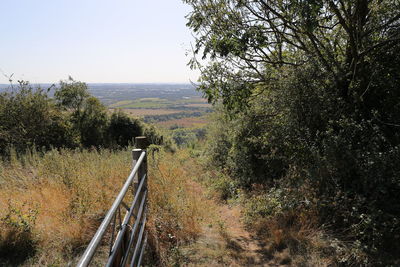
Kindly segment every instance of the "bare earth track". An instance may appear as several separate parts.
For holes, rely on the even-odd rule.
[[[269,245],[255,237],[246,229],[241,219],[241,210],[239,206],[231,206],[224,204],[212,199],[208,199],[206,205],[214,205],[215,214],[214,219],[204,220],[203,231],[196,243],[183,248],[183,253],[186,259],[183,266],[290,266],[290,261],[285,250],[283,250],[279,253],[270,253]],[[194,183],[195,190],[204,195],[204,190],[201,185]]]

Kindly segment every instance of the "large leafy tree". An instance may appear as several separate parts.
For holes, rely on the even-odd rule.
[[[188,25],[194,32],[196,39],[194,52],[204,58],[209,57],[213,59],[208,67],[203,69],[202,88],[211,101],[222,99],[227,106],[232,107],[248,99],[258,83],[266,83],[274,79],[273,71],[286,66],[301,68],[304,64],[311,63],[317,64],[320,71],[334,83],[329,90],[337,90],[340,96],[349,101],[362,101],[367,93],[366,89],[377,76],[371,69],[383,51],[387,51],[398,45],[400,38],[400,2],[396,0],[312,0],[308,1],[298,0],[275,0],[271,1],[261,0],[183,0],[194,8],[188,16]],[[196,66],[198,62],[192,59],[192,66]]]
[[[81,142],[85,147],[89,147],[93,146],[97,147],[102,146],[107,146],[109,141],[107,132],[109,120],[106,108],[98,99],[90,95],[88,88],[86,83],[77,81],[70,77],[67,81],[60,81],[60,87],[55,90],[55,98],[59,106],[63,107],[65,109],[70,111],[70,118],[75,128],[80,134]]]
[[[364,250],[375,253],[385,251],[392,255],[399,254],[398,239],[400,204],[397,196],[400,189],[400,169],[397,163],[400,157],[400,0],[184,0],[194,9],[187,15],[188,25],[195,35],[194,56],[190,64],[201,69],[200,88],[212,103],[222,102],[225,116],[211,139],[210,153],[214,162],[225,168],[244,186],[256,183],[269,183],[295,189],[308,184],[317,197],[322,222],[333,223],[337,229],[360,241]],[[210,63],[203,65],[197,60],[199,56]]]

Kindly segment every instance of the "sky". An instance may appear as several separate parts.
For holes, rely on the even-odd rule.
[[[67,79],[69,75],[78,80],[90,83],[151,83],[174,82],[183,83],[197,80],[198,72],[190,69],[187,64],[190,58],[190,49],[193,38],[190,31],[186,26],[185,15],[190,12],[190,7],[177,0],[1,0],[0,31],[3,37],[0,43],[0,83],[8,83],[6,76],[13,74],[14,82],[21,79],[36,83],[52,83]]]

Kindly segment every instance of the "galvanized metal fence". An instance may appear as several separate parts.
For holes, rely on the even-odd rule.
[[[145,137],[135,137],[137,149],[133,149],[132,153],[133,159],[133,169],[124,184],[122,188],[81,258],[77,266],[81,267],[88,266],[91,262],[97,250],[106,243],[105,238],[109,238],[108,258],[104,264],[106,266],[140,266],[142,261],[147,241],[147,234],[145,230],[147,211],[147,197],[148,193],[147,180],[147,157],[146,146],[147,142]]]

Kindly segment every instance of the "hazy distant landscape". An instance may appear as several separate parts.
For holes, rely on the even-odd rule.
[[[142,98],[152,98],[154,97],[163,98],[174,101],[180,99],[200,97],[203,94],[195,90],[195,86],[191,84],[169,83],[87,83],[90,93],[101,100],[104,104],[108,105],[118,101],[129,100],[134,100]],[[36,84],[32,83],[33,87],[40,87],[44,89],[50,88],[53,85],[49,83]],[[0,84],[0,91],[10,90],[10,84]],[[17,84],[12,85],[17,87]]]
[[[132,117],[141,117],[146,122],[154,123],[166,128],[175,127],[183,128],[203,126],[207,123],[207,119],[206,115],[211,111],[211,105],[202,97],[202,93],[197,91],[194,85],[189,83],[184,84],[180,83],[87,83],[89,92],[96,97],[112,111],[116,109],[121,109]],[[0,91],[8,91],[13,90],[9,84],[0,84]],[[51,88],[52,84],[45,83],[43,84],[33,84],[34,87],[40,87],[44,89]],[[48,94],[52,95],[54,90],[52,88]],[[17,85],[12,86],[17,87]]]
[[[132,117],[139,117],[143,118],[145,122],[155,123],[162,127],[191,127],[204,126],[207,122],[206,114],[211,111],[211,106],[195,88],[193,84],[166,84],[150,83],[148,84],[88,84],[89,90],[92,94],[98,98],[112,111],[115,109],[121,109]]]

